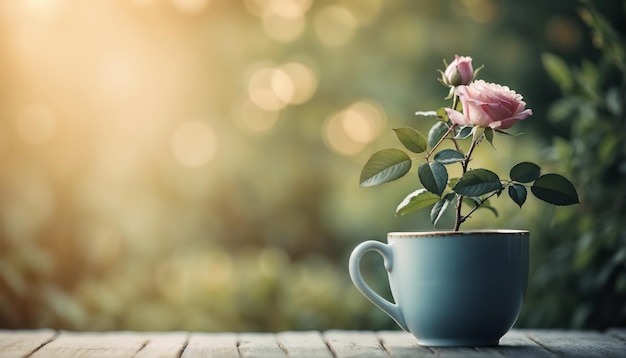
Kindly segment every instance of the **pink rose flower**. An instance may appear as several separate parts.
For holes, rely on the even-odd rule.
[[[444,84],[451,86],[467,85],[469,83],[474,79],[474,72],[472,64],[472,58],[467,56],[461,56],[455,55],[455,60],[449,65],[447,67],[443,73],[442,79]]]
[[[525,108],[526,104],[521,95],[505,86],[478,80],[466,86],[460,86],[456,88],[456,95],[458,95],[463,107],[463,113],[457,111],[449,108],[445,109],[451,121],[459,125],[470,125],[504,130],[513,126],[517,121],[522,120],[532,115],[532,110]]]

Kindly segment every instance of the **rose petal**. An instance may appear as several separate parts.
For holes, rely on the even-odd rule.
[[[459,125],[468,125],[469,123],[468,119],[461,113],[455,110],[449,108],[445,108],[445,110],[447,114],[451,121]]]
[[[523,100],[523,97],[508,87],[493,83],[489,83],[482,80],[477,80],[458,90],[457,94],[462,102],[464,121],[476,126],[506,129],[514,125],[517,121],[525,119],[532,114],[531,110],[525,108],[526,104]]]
[[[525,110],[525,111],[518,113],[514,116],[506,119],[494,122],[489,125],[491,128],[498,129],[507,129],[511,127],[516,123],[521,120],[523,120],[532,115],[532,111],[529,109]]]
[[[510,117],[514,113],[508,108],[500,102],[495,103],[486,103],[481,105],[480,108],[491,118],[497,119]]]
[[[469,98],[464,102],[464,107],[465,115],[467,119],[471,124],[479,126],[484,127],[488,126],[493,120],[481,107],[486,103]]]

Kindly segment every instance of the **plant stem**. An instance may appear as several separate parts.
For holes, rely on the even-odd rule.
[[[462,206],[463,195],[457,194],[456,213],[455,218],[456,216],[455,225],[454,223],[453,231],[459,231],[461,225],[463,221],[461,210]]]
[[[448,130],[430,150],[425,158],[428,162],[431,156],[438,147],[454,129],[456,126],[456,124],[452,124],[448,129]],[[455,144],[456,146],[456,141]]]
[[[464,196],[457,193],[456,197],[457,197],[455,221],[453,231],[459,231],[461,225],[467,218],[472,213],[477,209],[480,204],[472,210],[465,216],[462,215],[462,204]],[[461,161],[462,171],[462,177],[467,171],[468,167],[471,160],[471,156],[474,150],[480,141],[481,137],[477,140],[473,140],[463,161]],[[453,140],[456,143],[457,142]]]
[[[499,191],[494,191],[482,200],[464,216],[461,216],[460,211],[460,207],[457,202],[457,218],[458,226],[467,220],[482,204],[495,195],[497,195]],[[458,227],[455,223],[455,231],[458,231]]]

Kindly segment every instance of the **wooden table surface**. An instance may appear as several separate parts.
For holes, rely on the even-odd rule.
[[[421,347],[411,335],[400,331],[348,331],[334,330],[321,332],[315,331],[306,331],[271,333],[210,333],[188,332],[79,332],[46,330],[0,331],[0,357],[196,357],[390,357],[590,357],[626,357],[626,329],[612,329],[605,332],[584,331],[530,330],[512,330],[501,339],[500,346],[488,348],[435,348]]]

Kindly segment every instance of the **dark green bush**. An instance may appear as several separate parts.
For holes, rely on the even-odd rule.
[[[580,12],[582,18],[592,30],[593,42],[602,54],[596,61],[586,60],[570,65],[557,56],[547,53],[543,55],[543,62],[547,72],[558,85],[563,96],[554,102],[549,109],[549,117],[553,125],[561,128],[566,135],[556,139],[550,153],[555,165],[576,182],[581,198],[582,206],[551,212],[550,221],[542,224],[534,233],[540,238],[534,242],[533,258],[535,263],[526,309],[519,324],[531,326],[560,326],[580,328],[603,328],[626,325],[626,123],[625,108],[626,82],[625,46],[623,7],[621,24],[613,24],[587,2]]]

